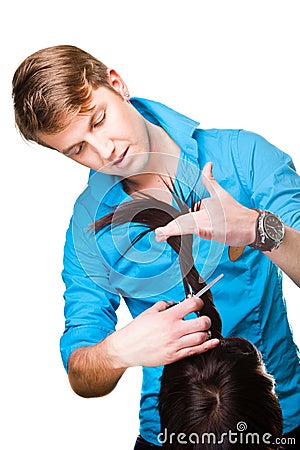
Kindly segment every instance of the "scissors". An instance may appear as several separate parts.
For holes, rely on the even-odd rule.
[[[192,293],[191,285],[190,287],[189,285],[190,292],[189,296],[200,297],[216,283],[225,275],[222,273],[209,283],[203,288],[198,292],[195,294]]]
[[[222,273],[214,279],[199,291],[195,294],[194,295],[190,285],[188,285],[189,287],[190,292],[187,296],[187,298],[194,297],[195,297],[199,298],[215,284],[225,275]],[[169,303],[168,308],[176,305],[179,302],[175,303],[177,302],[173,303]],[[198,316],[201,314],[197,310],[196,315]]]

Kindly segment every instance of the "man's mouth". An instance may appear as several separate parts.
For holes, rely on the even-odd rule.
[[[113,163],[113,165],[119,167],[121,166],[123,161],[126,156],[127,153],[129,149],[129,146]]]

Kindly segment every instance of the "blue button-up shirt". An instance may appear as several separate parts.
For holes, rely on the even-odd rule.
[[[118,177],[91,171],[88,186],[77,200],[66,239],[63,278],[66,284],[65,301],[66,328],[61,340],[62,357],[66,370],[70,353],[78,347],[95,344],[114,331],[117,321],[116,311],[123,298],[134,318],[158,300],[182,300],[185,296],[177,254],[165,243],[158,243],[154,238],[154,233],[150,233],[129,250],[131,239],[144,229],[140,226],[129,224],[116,228],[112,231],[105,229],[95,236],[87,229],[96,219],[112,211],[113,206],[131,199],[125,192]],[[164,128],[181,149],[175,184],[180,187],[185,201],[189,206],[193,198],[201,198],[209,196],[201,183],[201,172],[206,162],[212,161],[214,177],[237,201],[249,208],[256,208],[269,210],[279,215],[288,226],[300,229],[300,181],[290,157],[258,135],[240,130],[203,130],[192,120],[157,102],[137,98],[132,100],[132,104],[148,120]],[[213,297],[222,318],[224,336],[242,336],[256,345],[261,352],[267,371],[276,378],[276,390],[284,415],[284,431],[288,432],[299,425],[300,411],[300,383],[299,360],[288,322],[282,290],[282,277],[280,271],[265,255],[248,247],[235,263],[229,261],[227,247],[220,243],[205,241],[195,237],[193,250],[196,267],[206,281],[220,273],[224,273],[224,278],[212,288]],[[140,432],[145,439],[158,445],[157,436],[160,431],[157,403],[162,367],[152,368],[143,368],[143,378],[140,415]]]

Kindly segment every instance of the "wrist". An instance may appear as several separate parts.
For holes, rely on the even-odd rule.
[[[249,246],[254,249],[262,251],[271,251],[278,248],[281,244],[283,240],[285,232],[285,228],[283,223],[281,219],[276,215],[271,212],[264,210],[257,210],[258,214],[255,227],[255,238]]]
[[[130,365],[125,362],[125,352],[122,346],[122,339],[118,330],[109,335],[103,342],[105,342],[106,352],[107,358],[112,369],[117,370],[126,370]]]
[[[254,242],[256,238],[257,222],[260,212],[261,211],[255,208],[254,208],[249,210],[249,235],[248,242],[250,243],[247,245],[251,246]]]

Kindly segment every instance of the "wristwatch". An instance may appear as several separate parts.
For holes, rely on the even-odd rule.
[[[283,222],[278,216],[268,211],[262,210],[257,210],[259,214],[256,225],[256,237],[254,242],[249,246],[255,249],[262,251],[272,251],[273,249],[277,249],[283,240],[285,231]]]

